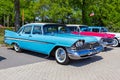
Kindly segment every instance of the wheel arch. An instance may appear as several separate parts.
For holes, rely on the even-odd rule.
[[[118,47],[120,45],[120,41],[116,38],[118,37],[113,38],[116,39],[118,41],[118,45],[112,47]]]
[[[66,47],[64,46],[60,46],[58,45],[54,47],[50,53],[50,56],[55,56],[54,52],[56,52],[54,51],[60,47],[66,50]]]

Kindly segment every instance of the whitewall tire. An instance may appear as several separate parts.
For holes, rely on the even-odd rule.
[[[16,52],[21,52],[21,47],[20,49],[19,45],[15,44],[13,44],[13,47]]]
[[[114,39],[113,40],[113,45],[111,46],[115,47],[119,46],[119,42],[116,38]]]
[[[65,49],[61,47],[60,47],[56,49],[55,54],[56,61],[60,64],[64,64],[62,65],[68,64],[70,60]]]

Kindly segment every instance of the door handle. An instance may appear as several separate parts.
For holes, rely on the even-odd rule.
[[[32,37],[30,34],[29,37]]]
[[[21,36],[21,34],[18,35]]]

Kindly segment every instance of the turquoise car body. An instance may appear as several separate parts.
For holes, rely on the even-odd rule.
[[[50,55],[51,51],[55,49],[54,48],[59,46],[64,47],[68,50],[69,49],[78,41],[80,40],[84,40],[86,44],[87,43],[92,43],[97,42],[97,39],[95,37],[91,37],[76,35],[68,33],[45,33],[44,28],[44,26],[49,25],[59,25],[57,24],[38,23],[30,23],[32,24],[28,24],[21,27],[18,32],[11,31],[7,30],[5,30],[4,42],[7,44],[11,45],[15,43],[19,45],[20,48],[33,51],[45,54]],[[33,34],[33,30],[35,25],[39,25],[41,28],[41,33],[39,34]],[[29,34],[24,34],[23,31],[24,33],[24,28],[27,26],[31,26],[31,30]],[[84,52],[83,53],[79,52],[81,53],[79,53],[80,55],[89,54]],[[97,51],[98,54],[101,50],[102,52],[102,48],[100,45],[100,49],[98,53]],[[61,26],[63,26],[62,24]]]

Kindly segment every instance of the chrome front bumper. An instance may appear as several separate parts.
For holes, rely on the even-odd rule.
[[[74,59],[74,60],[86,58],[93,56],[98,53],[102,51],[103,51],[103,46],[99,46],[93,49],[88,49],[76,51],[75,50],[71,50],[67,49],[68,55],[70,59]]]

